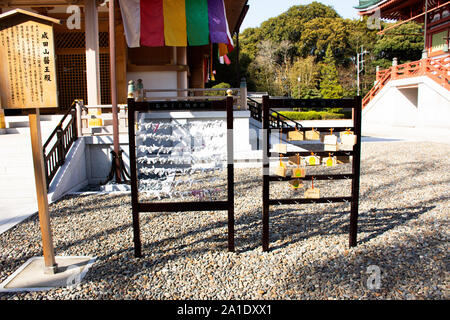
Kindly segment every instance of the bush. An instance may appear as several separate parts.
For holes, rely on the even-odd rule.
[[[345,114],[339,113],[321,112],[320,112],[322,116],[322,120],[342,119],[345,119]]]
[[[208,92],[210,91],[205,91],[205,96],[225,96],[226,94],[226,90],[222,91],[216,91]],[[227,83],[222,82],[212,87],[214,89],[227,89],[231,88],[231,85]]]
[[[283,115],[292,120],[321,120],[322,118],[320,112],[314,111],[301,112],[291,111],[281,111],[280,114]],[[273,115],[276,116],[275,112]]]
[[[324,111],[319,111],[321,112],[315,111],[298,112],[294,111],[281,111],[280,114],[283,115],[292,120],[322,120],[341,119],[345,119],[346,115],[342,113],[332,113]],[[272,116],[276,116],[275,112]]]

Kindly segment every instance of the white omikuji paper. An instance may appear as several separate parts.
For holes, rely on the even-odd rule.
[[[141,118],[136,135],[139,190],[159,198],[164,197],[184,197],[193,195],[201,199],[211,197],[216,193],[221,192],[220,188],[194,190],[188,191],[174,191],[173,188],[181,184],[185,184],[187,189],[203,182],[216,182],[219,178],[213,178],[197,180],[188,177],[196,173],[206,173],[226,169],[227,153],[227,131],[226,122],[222,120],[200,121],[169,121],[163,121],[159,122],[153,121],[146,122]],[[174,180],[175,175],[186,177],[181,180]]]

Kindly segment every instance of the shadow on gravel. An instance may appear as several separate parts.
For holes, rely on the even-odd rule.
[[[319,236],[348,234],[349,226],[349,211],[342,211],[336,207],[333,213],[325,209],[314,214],[299,214],[299,210],[295,209],[287,209],[271,212],[271,250],[281,249],[293,244],[315,236]],[[417,219],[420,215],[432,210],[436,207],[434,206],[414,206],[410,207],[403,207],[380,209],[373,209],[359,213],[358,226],[358,245],[365,243],[413,219]],[[250,250],[255,249],[255,245],[247,245],[245,249]],[[276,244],[273,242],[279,242],[282,244]],[[363,237],[359,236],[362,234],[366,235]]]
[[[428,234],[418,238],[414,236],[403,239],[394,240],[384,244],[378,244],[372,248],[366,248],[359,250],[354,254],[347,252],[327,256],[312,263],[305,264],[299,261],[298,265],[291,265],[290,273],[285,282],[289,284],[289,289],[296,294],[291,298],[296,298],[298,293],[305,295],[321,293],[325,297],[334,297],[340,299],[355,299],[359,298],[368,299],[446,299],[445,292],[446,266],[449,256],[439,234]],[[380,282],[379,288],[371,286],[372,282],[369,277],[374,274],[369,270],[369,266],[377,266],[380,271]]]

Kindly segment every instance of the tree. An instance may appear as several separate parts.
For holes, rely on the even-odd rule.
[[[402,25],[389,31],[383,36],[377,35],[378,31],[367,28],[367,18],[350,20],[341,18],[332,7],[316,2],[310,4],[293,6],[283,13],[262,23],[260,27],[246,29],[241,34],[241,61],[246,63],[241,72],[247,76],[249,90],[266,91],[274,95],[290,95],[298,98],[323,96],[328,97],[349,97],[356,95],[356,55],[362,48],[370,52],[364,56],[364,70],[360,75],[362,95],[372,88],[376,76],[375,68],[379,65],[383,69],[390,67],[394,57],[398,58],[399,64],[420,59],[423,47],[423,39],[421,25],[413,22]],[[315,67],[319,68],[317,79],[310,82],[304,81],[307,69],[302,69],[307,61],[310,72]],[[382,22],[384,29],[393,24]],[[329,46],[331,51],[327,57]],[[332,57],[333,63],[329,62]]]
[[[343,18],[316,18],[304,24],[304,30],[297,45],[299,51],[302,56],[314,55],[316,57],[316,61],[321,61],[324,57],[328,46],[332,46],[335,57],[341,63],[347,63],[345,56],[348,47],[349,37],[349,31]]]
[[[302,99],[321,98],[320,93],[317,88],[319,80],[320,72],[319,67],[315,61],[315,56],[309,56],[306,58],[298,58],[293,64],[289,73],[289,78],[291,90],[291,95],[293,98]]]
[[[264,40],[270,40],[275,43],[279,43],[286,40],[292,44],[289,53],[291,59],[299,54],[299,48],[301,48],[301,36],[305,29],[305,24],[317,18],[322,19],[326,18],[337,19],[342,19],[331,6],[327,6],[317,1],[307,5],[301,5],[293,6],[283,13],[276,17],[269,19],[261,24],[260,28],[248,28],[243,31],[240,36],[242,48],[242,52],[247,54],[253,59],[257,56],[257,44]],[[308,55],[307,53],[304,57]]]
[[[253,62],[249,66],[249,72],[254,79],[258,91],[265,91],[272,95],[277,95],[281,96],[290,94],[290,84],[288,75],[291,63],[288,55],[291,45],[286,39],[277,44],[269,39],[260,42],[258,46],[258,52]]]
[[[338,73],[336,68],[336,64],[331,47],[331,45],[329,45],[326,51],[325,57],[323,63],[321,63],[321,72],[320,91],[323,98],[328,99],[338,99],[343,97],[343,89],[339,82]]]
[[[384,68],[389,68],[392,64],[393,58],[397,58],[399,64],[406,63],[412,61],[420,60],[422,55],[422,51],[424,47],[424,38],[422,34],[422,29],[420,25],[414,22],[409,22],[386,32],[386,34],[379,38],[374,47],[374,54],[376,57],[376,64]]]

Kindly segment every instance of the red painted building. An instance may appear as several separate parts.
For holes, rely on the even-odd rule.
[[[370,16],[379,14],[380,18],[388,20],[395,20],[404,22],[413,20],[417,22],[426,24],[426,48],[428,57],[432,57],[441,55],[448,54],[448,49],[450,26],[450,1],[438,0],[428,0],[427,5],[425,0],[374,0],[361,0],[360,4],[357,8],[361,16]]]
[[[355,7],[361,16],[368,16],[372,18],[397,22],[393,25],[379,32],[381,34],[411,20],[423,24],[424,28],[425,43],[423,56],[421,60],[399,65],[393,65],[390,69],[378,71],[375,85],[363,100],[364,111],[363,115],[368,122],[405,126],[431,126],[450,127],[448,120],[450,116],[450,61],[449,46],[450,24],[450,1],[438,0],[360,0],[359,6]]]

